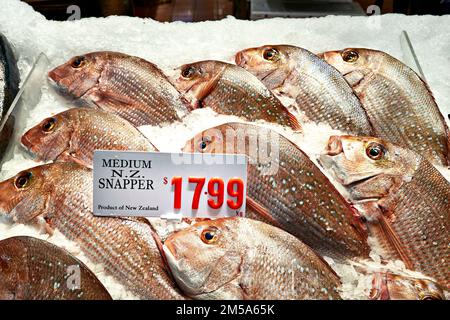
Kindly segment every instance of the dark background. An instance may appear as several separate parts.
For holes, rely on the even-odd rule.
[[[49,19],[58,20],[66,20],[71,15],[66,12],[69,5],[79,5],[82,17],[98,17],[112,15],[125,15],[143,17],[149,17],[159,21],[193,21],[216,20],[232,15],[241,19],[250,19],[249,0],[92,0],[88,1],[76,0],[23,0],[31,5]],[[433,14],[438,15],[450,13],[450,0],[357,0],[364,12],[368,6],[375,4],[382,8],[382,13],[401,13],[413,15]],[[314,0],[264,0],[271,2],[283,1],[292,3],[301,2],[303,6],[308,6],[307,2],[314,2]]]

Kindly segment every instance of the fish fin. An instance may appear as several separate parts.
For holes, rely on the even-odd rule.
[[[189,99],[187,99],[185,95],[180,93],[180,99],[185,107],[186,107],[188,111],[192,111],[193,109],[191,103],[190,104]]]
[[[138,115],[134,114],[126,113],[126,115],[123,114],[123,110],[128,110],[133,107],[133,101],[120,96],[113,93],[115,92],[108,93],[107,95],[100,91],[99,89],[89,91],[89,96],[95,105],[95,108],[109,112],[117,115],[129,122],[135,127],[139,127],[145,125],[151,125],[150,121],[147,121],[140,118],[139,115],[146,114],[143,112],[139,113]],[[175,120],[180,120],[180,119],[174,110],[174,114],[170,116]]]
[[[76,163],[89,168],[92,168],[92,164],[89,164],[83,161],[78,158],[73,154],[67,151],[63,151],[55,160],[55,161],[60,162],[71,162]]]
[[[303,129],[296,116],[294,115],[286,109],[287,114],[290,122],[291,124],[291,128],[296,132],[302,132],[303,130]]]
[[[405,249],[403,244],[398,237],[396,233],[392,228],[390,223],[389,222],[383,214],[381,214],[378,218],[381,228],[384,233],[385,236],[395,249],[398,254],[400,258],[404,263],[407,269],[413,270],[415,268],[414,267]]]
[[[367,239],[367,227],[363,219],[363,216],[359,210],[352,204],[349,205],[349,206],[352,213],[352,219],[351,224],[361,236],[365,239]]]
[[[190,105],[192,109],[195,109],[204,108],[205,106],[203,102],[203,99],[209,95],[216,87],[226,67],[224,66],[220,72],[219,72],[212,78],[207,82],[202,85],[196,90],[194,94],[191,94],[191,101]],[[186,97],[186,94],[183,96]]]
[[[438,106],[439,114],[440,116],[445,129],[447,144],[447,154],[445,155],[447,162],[445,165],[450,166],[450,131],[447,125],[445,118],[442,114]],[[426,88],[431,97],[437,107],[437,103],[433,93],[430,87],[427,82],[423,79],[416,73],[418,77],[422,82]],[[450,115],[448,115],[449,119],[450,121]]]
[[[267,209],[257,202],[251,198],[249,197],[247,197],[247,205],[248,205],[257,213],[262,216],[263,219],[267,220],[275,226],[279,227],[281,228],[279,223],[275,220]]]
[[[108,92],[110,93],[106,94],[101,90],[97,87],[94,87],[84,94],[81,98],[84,98],[84,96],[89,97],[87,99],[91,100],[94,104],[98,106],[98,102],[101,102],[114,105],[116,106],[119,105],[125,107],[129,107],[131,106],[133,102],[129,99],[128,99],[123,96],[118,95],[113,92]]]
[[[55,229],[51,224],[51,219],[49,219],[41,215],[41,216],[36,217],[36,224],[39,228],[41,232],[50,235],[48,236],[52,236],[54,233]]]
[[[382,251],[381,256],[385,259],[394,260],[398,260],[402,258],[399,253],[393,245],[390,240],[386,235],[384,230],[380,222],[380,216],[382,216],[382,212],[376,203],[371,201],[359,204],[358,207],[360,207],[360,212],[362,213],[365,220],[365,226],[366,226],[370,236],[377,241],[377,247],[381,248]]]

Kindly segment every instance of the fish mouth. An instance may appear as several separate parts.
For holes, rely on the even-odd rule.
[[[247,62],[247,58],[246,60],[244,53],[241,51],[239,51],[235,56],[235,61],[236,65],[243,67]]]
[[[351,188],[374,177],[379,174],[375,172],[358,173],[354,173],[349,169],[352,165],[351,161],[348,161],[343,153],[333,156],[332,155],[324,154],[320,155],[318,159],[318,163],[326,170],[330,172],[337,181],[339,183],[347,188]]]
[[[30,139],[28,135],[28,132],[26,132],[21,138],[21,144],[28,152],[32,148],[33,144]]]
[[[82,98],[89,93],[92,88],[98,86],[101,77],[97,78],[97,79],[94,85],[83,88],[83,83],[79,81],[71,81],[66,75],[65,77],[64,72],[58,73],[57,68],[48,73],[48,78],[47,76],[48,81],[53,88],[61,95],[69,100],[76,100]]]
[[[354,172],[354,163],[346,157],[346,153],[342,141],[342,136],[331,136],[329,140],[324,154],[320,155],[317,160],[320,165],[326,170],[330,172],[337,182],[348,188],[350,188],[379,174],[375,172]]]
[[[24,143],[24,137],[22,137],[21,140],[22,151],[25,153],[27,158],[36,161],[47,161],[45,160],[41,160],[37,155],[37,154],[33,148],[32,144],[30,143],[28,139]]]
[[[164,265],[165,265],[168,267],[166,268],[169,275],[175,283],[175,279],[172,273],[166,252],[164,248],[164,245],[161,239],[157,233],[153,230],[151,230],[151,233],[157,247],[158,251],[159,251],[163,261]]]
[[[181,269],[180,264],[180,260],[177,260],[175,256],[172,252],[174,249],[174,247],[165,243],[163,244],[161,243],[160,249],[164,258],[164,260],[169,270],[170,275],[182,290],[185,294],[191,295],[189,294],[195,295],[195,293],[190,287],[187,280],[180,271]]]
[[[345,186],[349,186],[351,183],[355,182],[347,172],[343,170],[342,169],[337,163],[336,157],[340,157],[338,156],[334,156],[326,154],[323,154],[319,156],[318,161],[321,166],[332,174],[335,179],[341,184]]]
[[[230,282],[234,281],[238,278],[239,274],[238,274],[230,280],[223,284],[217,288],[213,288],[210,290],[201,290],[206,282],[207,283],[211,276],[213,272],[209,272],[205,277],[203,283],[199,286],[193,287],[189,285],[190,281],[190,277],[185,277],[182,272],[180,272],[183,259],[177,260],[176,257],[176,249],[171,245],[164,244],[163,247],[164,254],[166,257],[171,272],[174,277],[176,282],[185,294],[191,297],[197,297],[215,292],[223,286]]]
[[[54,69],[48,72],[48,78],[53,81],[57,83],[62,79],[62,76],[58,73],[56,69]]]
[[[70,94],[68,87],[67,87],[63,85],[58,81],[54,79],[49,76],[47,79],[52,88],[53,88],[61,95],[66,98],[70,99],[74,99],[73,95]]]

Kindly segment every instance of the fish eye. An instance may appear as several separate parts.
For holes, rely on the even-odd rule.
[[[378,160],[382,158],[385,154],[385,148],[381,144],[375,143],[370,143],[366,148],[366,154],[370,159],[374,160]]]
[[[443,300],[443,298],[436,294],[426,293],[420,293],[419,296],[420,300]]]
[[[270,48],[265,50],[264,50],[263,54],[263,58],[266,60],[270,61],[274,61],[276,57],[277,57],[279,53],[276,49]]]
[[[210,137],[203,137],[201,141],[199,143],[199,147],[201,151],[205,150],[207,147],[211,142],[211,141]]]
[[[42,130],[47,133],[52,132],[54,130],[56,123],[56,119],[54,118],[49,118],[44,122],[42,126]]]
[[[359,55],[357,51],[351,50],[347,50],[341,53],[342,57],[342,58],[345,62],[352,63],[356,62],[359,58]]]
[[[32,173],[30,172],[25,172],[21,174],[15,179],[14,184],[17,189],[23,189],[29,186],[30,183],[32,178]]]
[[[186,67],[181,71],[181,75],[185,78],[191,78],[194,74],[196,70],[196,68],[192,66],[188,66]]]
[[[201,239],[204,243],[209,244],[211,244],[217,241],[218,237],[218,232],[217,228],[209,227],[211,228],[204,229],[201,234]]]
[[[85,59],[86,60],[84,56],[78,56],[80,57],[76,57],[72,60],[71,65],[74,68],[78,68],[82,67],[85,63]]]

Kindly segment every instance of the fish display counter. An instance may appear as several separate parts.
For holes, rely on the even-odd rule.
[[[220,21],[162,23],[149,19],[125,17],[89,18],[72,21],[51,21],[20,0],[3,0],[0,9],[0,100],[0,299],[62,300],[159,299],[167,300],[206,299],[274,300],[279,299],[425,300],[449,298],[450,283],[450,170],[449,98],[450,70],[449,50],[450,16],[411,16],[397,15],[244,21],[229,17]],[[245,204],[245,215],[207,219],[187,216],[178,220],[137,216],[99,216],[93,213],[95,150],[153,153],[242,154],[246,155],[246,187],[222,186],[237,201],[227,203],[233,209]],[[154,187],[150,178],[100,179],[102,189],[130,189],[135,192]],[[275,167],[264,164],[258,155],[269,150]],[[224,149],[225,145],[239,146],[238,135],[245,137],[242,148]],[[259,141],[257,153],[252,152],[251,141]],[[216,190],[207,188],[209,193],[220,198]]]

